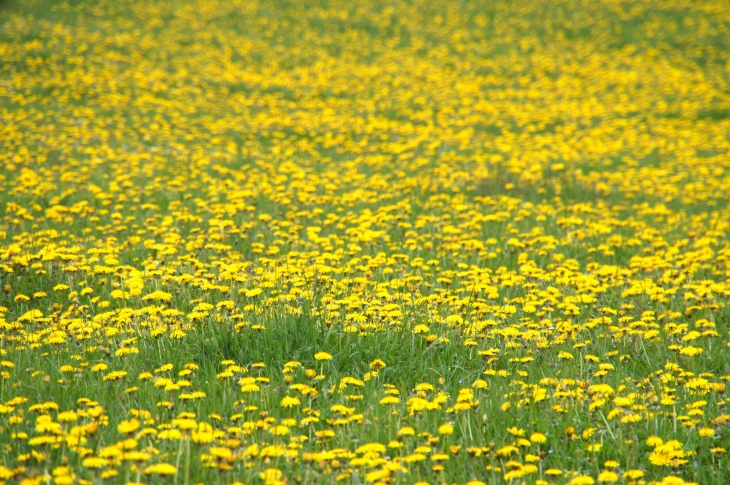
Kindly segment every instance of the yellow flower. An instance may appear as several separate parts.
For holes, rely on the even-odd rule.
[[[633,469],[631,470],[627,470],[623,475],[624,479],[633,480],[637,480],[643,477],[644,476],[644,472],[640,470]]]
[[[701,354],[704,350],[701,348],[690,346],[686,346],[688,347],[685,347],[680,350],[680,354],[686,356],[693,356]]]
[[[589,476],[580,475],[575,477],[569,482],[569,485],[593,485],[595,482],[593,478]]]
[[[193,429],[191,438],[194,443],[203,444],[210,443],[214,441],[214,432],[213,428],[210,424],[205,422],[197,423],[197,428]],[[191,429],[187,426],[183,427],[177,426],[181,429]]]
[[[58,414],[57,418],[59,422],[72,422],[77,420],[78,419],[78,415],[76,412],[72,411],[65,411],[67,412],[62,412]]]
[[[648,446],[655,447],[662,444],[663,440],[659,437],[655,436],[649,436],[651,437],[647,438],[646,443]]]
[[[96,457],[91,457],[83,459],[82,466],[86,468],[103,468],[109,464],[109,460],[104,458]]]
[[[674,476],[665,476],[660,483],[660,485],[696,485],[695,483],[685,482],[682,478]]]
[[[331,360],[333,356],[326,352],[322,351],[318,352],[314,355],[315,359],[319,361]]]
[[[283,436],[289,434],[290,430],[287,426],[280,425],[276,425],[278,426],[272,426],[268,431],[272,434],[276,436]]]
[[[135,347],[123,347],[114,352],[116,357],[120,357],[132,354],[137,354],[139,353],[139,349]]]
[[[497,455],[502,457],[506,457],[520,450],[516,447],[511,445],[506,445],[499,449],[496,453]]]
[[[233,454],[229,448],[223,447],[211,447],[208,452],[214,457],[218,459],[227,459],[232,458]]]
[[[264,482],[268,484],[278,480],[284,475],[281,470],[274,468],[267,468],[264,472],[259,473],[259,477],[264,480]]]
[[[115,381],[123,378],[127,375],[127,371],[114,371],[105,375],[103,378],[104,381]]]
[[[374,370],[378,370],[382,369],[386,367],[386,365],[384,361],[380,359],[374,359],[369,365],[370,368]]]
[[[155,291],[142,297],[142,301],[159,300],[167,302],[172,301],[172,294],[166,292],[160,291]]]
[[[142,471],[146,475],[154,475],[152,474],[161,475],[172,475],[177,473],[177,470],[174,465],[169,464],[165,463],[161,463],[149,466]]]
[[[598,477],[598,481],[602,483],[610,483],[617,482],[618,480],[618,476],[615,472],[606,470],[605,470],[600,473]]]
[[[185,431],[197,429],[198,428],[198,424],[195,420],[190,418],[186,417],[172,420],[172,425],[178,429]],[[204,425],[208,423],[200,423]]]
[[[531,434],[529,439],[532,443],[541,444],[546,442],[547,440],[546,436],[544,434],[537,432]]]
[[[286,397],[282,398],[281,403],[280,403],[282,407],[290,408],[292,407],[299,406],[301,403],[298,397],[294,396],[284,396]]]
[[[128,434],[133,433],[139,429],[140,423],[137,418],[133,418],[126,421],[122,421],[117,427],[118,431],[123,434]]]

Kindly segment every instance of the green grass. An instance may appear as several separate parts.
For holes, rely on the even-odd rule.
[[[0,481],[27,483],[307,483],[589,483],[617,478],[623,483],[668,483],[668,476],[702,484],[722,484],[730,471],[726,396],[730,277],[730,197],[728,63],[730,20],[722,2],[380,2],[104,2],[34,0],[7,2],[0,16],[0,382]],[[681,444],[662,466],[655,438]],[[118,426],[142,412],[150,418],[126,435]],[[227,450],[236,458],[215,470],[207,456]],[[148,454],[136,462],[123,459],[123,448]],[[177,473],[166,477],[154,465],[171,464]],[[255,393],[242,390],[250,377],[259,378]],[[169,301],[143,298],[157,291],[169,293]],[[298,396],[299,406],[284,407],[284,396]],[[385,451],[366,452],[361,445],[378,443]],[[397,393],[400,402],[384,405],[380,400]],[[63,411],[76,411],[76,421],[65,422]],[[331,353],[332,360],[315,360],[317,352]],[[434,409],[418,410],[425,397]],[[216,434],[202,439],[208,423]],[[374,373],[376,358],[387,365]],[[412,426],[415,437],[398,432]]]

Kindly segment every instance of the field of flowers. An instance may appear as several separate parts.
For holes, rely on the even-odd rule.
[[[0,16],[0,483],[43,484],[459,484],[726,484],[730,476],[730,333],[730,11],[725,0],[362,0],[243,0],[77,1],[10,1]]]

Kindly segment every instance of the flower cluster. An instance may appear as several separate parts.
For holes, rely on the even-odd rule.
[[[724,484],[730,469],[730,413],[727,394],[730,309],[730,15],[725,0],[463,1],[260,2],[247,0],[37,2],[7,6],[0,20],[0,439],[0,482],[28,485],[155,484],[413,483],[424,484]]]

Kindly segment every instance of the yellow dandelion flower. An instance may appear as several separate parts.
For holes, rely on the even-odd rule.
[[[598,476],[598,481],[601,483],[613,483],[618,481],[618,476],[615,472],[607,470],[603,470]]]
[[[167,476],[176,474],[177,470],[175,466],[170,464],[164,463],[159,463],[147,467],[142,471],[146,475],[162,475]]]
[[[135,432],[140,426],[140,421],[135,418],[134,418],[120,422],[117,428],[120,433],[126,435]]]

